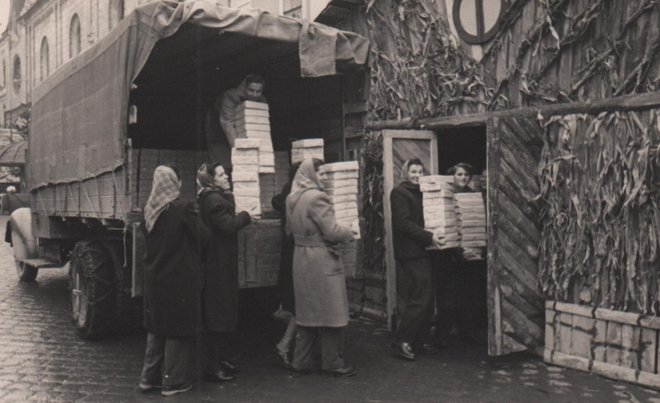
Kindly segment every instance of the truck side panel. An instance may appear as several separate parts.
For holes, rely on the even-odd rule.
[[[49,216],[70,217],[81,217],[103,219],[116,219],[123,220],[130,209],[129,200],[126,194],[126,184],[125,167],[120,167],[114,171],[78,182],[66,183],[44,186],[31,192],[31,205],[35,211]]]

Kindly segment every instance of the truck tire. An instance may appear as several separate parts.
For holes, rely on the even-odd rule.
[[[72,320],[81,338],[86,339],[98,339],[110,335],[114,330],[116,314],[116,288],[114,278],[114,261],[107,249],[100,241],[92,241],[84,240],[76,243],[72,253],[69,272],[70,278],[71,304],[72,308]]]
[[[141,316],[142,306],[139,299],[131,297],[132,271],[131,252],[130,243],[123,239],[107,240],[102,242],[110,254],[113,260],[115,268],[114,273],[114,281],[116,288],[115,306],[116,320],[116,331],[123,334],[131,333],[136,330],[141,326]]]
[[[18,277],[21,282],[34,282],[38,273],[38,268],[32,266],[22,261],[15,259],[15,264],[17,272]]]

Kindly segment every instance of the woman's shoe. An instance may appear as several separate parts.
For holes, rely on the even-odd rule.
[[[170,387],[167,386],[163,386],[161,393],[162,396],[172,396],[177,394],[186,392],[192,389],[193,385],[189,383],[184,384]]]
[[[163,386],[159,384],[153,384],[144,382],[140,382],[138,385],[138,390],[142,393],[148,393],[156,390],[160,390]]]
[[[356,375],[357,371],[354,367],[350,366],[346,366],[344,367],[331,370],[325,370],[324,372],[329,375],[336,377],[351,377]]]
[[[240,368],[238,364],[234,362],[225,360],[226,361],[221,361],[220,364],[225,371],[231,374],[235,374],[238,373]]]
[[[393,344],[393,355],[397,358],[399,358],[410,361],[415,361],[416,357],[413,349],[411,345],[406,342],[401,343],[397,343]]]
[[[218,369],[220,370],[212,371],[207,371],[205,375],[206,380],[214,382],[222,382],[229,381],[234,379],[234,375],[230,373],[224,369]]]
[[[274,349],[274,354],[276,355],[279,365],[286,369],[293,370],[293,367],[288,355],[288,354],[282,351],[277,348]]]

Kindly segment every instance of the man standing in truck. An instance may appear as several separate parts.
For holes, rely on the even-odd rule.
[[[260,102],[268,102],[263,94],[265,82],[262,76],[254,74],[250,74],[235,88],[229,89],[216,99],[206,115],[205,130],[210,161],[215,162],[220,162],[224,166],[231,166],[231,149],[237,136],[236,124],[238,116],[238,108],[245,100]]]

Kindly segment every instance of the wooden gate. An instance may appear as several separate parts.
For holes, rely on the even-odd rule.
[[[388,325],[391,329],[396,320],[396,275],[392,236],[392,219],[391,214],[390,193],[393,188],[401,182],[401,167],[406,160],[417,157],[425,166],[426,174],[437,174],[438,168],[437,153],[437,140],[434,131],[412,130],[385,130],[382,132],[383,138],[383,159],[384,193],[385,239],[387,278],[387,305]]]
[[[544,335],[544,304],[543,297],[537,285],[538,257],[537,250],[540,236],[538,207],[529,201],[539,190],[536,172],[541,155],[543,130],[534,117],[508,117],[492,119],[489,123],[487,148],[489,236],[488,249],[488,275],[489,355],[501,355],[528,349],[542,355]]]

